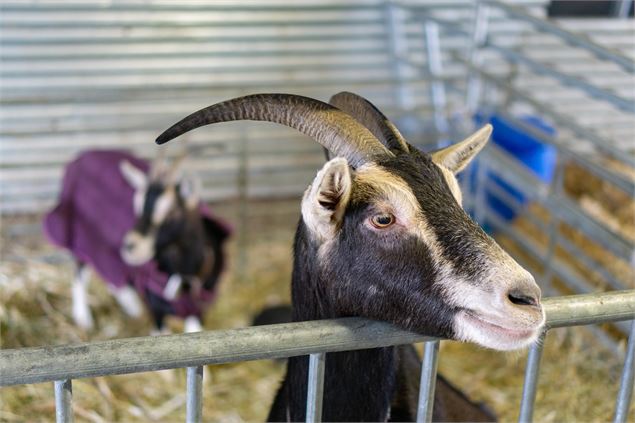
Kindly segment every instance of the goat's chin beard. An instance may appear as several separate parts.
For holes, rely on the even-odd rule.
[[[527,326],[519,326],[513,327],[512,325],[504,326],[486,320],[464,309],[456,314],[454,321],[455,339],[468,342],[473,342],[479,345],[496,350],[505,351],[515,350],[524,348],[536,342],[544,326],[544,318],[535,324]]]

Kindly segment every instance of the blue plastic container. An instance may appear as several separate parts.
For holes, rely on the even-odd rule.
[[[542,142],[534,136],[508,120],[498,115],[491,115],[488,120],[493,126],[492,142],[518,159],[542,181],[548,183],[553,179],[557,159],[557,149],[553,146]],[[487,204],[497,215],[507,221],[513,220],[516,213],[513,208],[502,199],[487,191],[486,196]],[[521,204],[526,204],[526,195],[521,191],[511,186],[505,181],[504,176],[499,176],[491,173],[487,175],[487,184],[496,184]],[[554,136],[556,132],[554,128],[536,116],[524,116],[519,119],[550,136]],[[476,120],[480,125],[486,121],[482,116],[477,116]],[[484,222],[486,228],[491,225]],[[475,168],[472,175],[476,175]]]

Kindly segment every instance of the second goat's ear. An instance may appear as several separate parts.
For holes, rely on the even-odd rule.
[[[486,144],[492,132],[492,126],[488,124],[464,140],[460,142],[440,150],[432,153],[432,159],[435,163],[444,167],[455,174],[463,170]]]
[[[133,165],[127,160],[122,160],[119,165],[121,173],[130,186],[137,190],[138,190],[146,186],[147,182],[147,177],[144,172]]]
[[[182,178],[179,184],[178,183],[179,194],[183,200],[187,208],[191,210],[195,210],[198,206],[199,202],[201,189],[200,182],[198,179],[186,178]]]
[[[349,200],[352,187],[352,178],[348,163],[346,159],[339,157],[328,161],[318,173],[312,184],[305,192],[302,203],[302,217],[309,230],[321,241],[325,241],[333,237],[338,228]]]

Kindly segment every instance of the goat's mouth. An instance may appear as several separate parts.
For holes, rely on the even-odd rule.
[[[529,321],[525,319],[519,324],[512,320],[517,320],[510,316],[510,321],[503,321],[499,318],[494,319],[489,316],[480,315],[473,311],[467,310],[462,310],[456,315],[455,322],[455,330],[458,339],[465,341],[470,341],[486,347],[498,350],[513,350],[523,348],[535,342],[540,334],[544,324],[544,314],[538,319],[533,319]]]

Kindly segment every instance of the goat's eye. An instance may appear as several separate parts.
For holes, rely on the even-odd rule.
[[[386,213],[388,214],[381,214],[375,215],[371,218],[371,222],[374,227],[381,229],[385,228],[391,225],[395,222],[395,218],[392,214]]]

